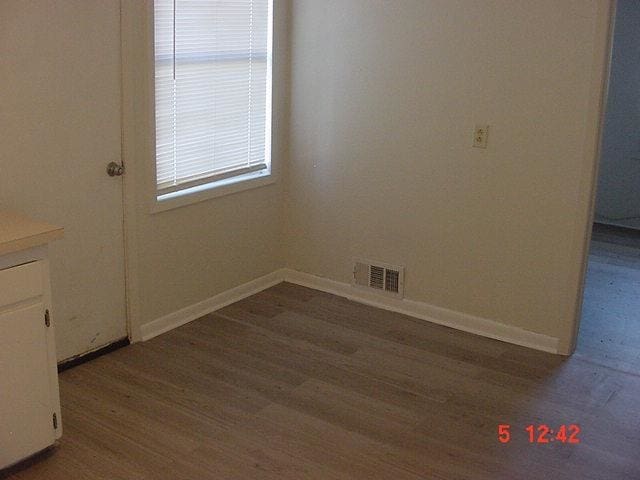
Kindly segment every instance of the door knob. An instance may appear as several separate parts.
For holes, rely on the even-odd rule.
[[[107,168],[107,172],[109,176],[113,177],[117,176],[121,176],[124,174],[125,170],[124,165],[116,163],[117,162],[112,162],[108,164]]]

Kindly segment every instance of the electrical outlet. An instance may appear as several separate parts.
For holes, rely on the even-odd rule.
[[[474,142],[473,144],[474,148],[481,148],[486,149],[488,145],[488,141],[489,127],[488,125],[476,125],[474,132]]]

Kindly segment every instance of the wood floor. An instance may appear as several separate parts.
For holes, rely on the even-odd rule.
[[[583,333],[577,355],[567,359],[439,327],[290,284],[282,284],[144,344],[133,345],[60,374],[65,435],[57,448],[27,468],[10,473],[10,479],[244,479],[472,479],[640,479],[640,330],[635,303],[633,313],[607,303],[610,293],[639,288],[616,283],[622,278],[639,278],[626,270],[620,278],[613,267],[624,262],[618,255],[600,252],[590,270]],[[527,425],[580,425],[579,444],[529,444]],[[501,445],[497,434],[498,424],[511,424],[511,442]]]

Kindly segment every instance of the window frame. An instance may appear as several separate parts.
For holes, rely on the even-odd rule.
[[[267,115],[270,120],[267,126],[267,146],[265,155],[266,169],[226,177],[203,184],[192,186],[188,185],[173,192],[160,194],[157,187],[156,138],[155,60],[155,33],[154,0],[147,0],[146,5],[147,32],[146,53],[147,61],[150,68],[147,69],[147,82],[149,105],[149,148],[151,155],[151,167],[145,183],[150,184],[147,189],[150,193],[149,212],[153,214],[248,190],[262,187],[276,183],[278,175],[273,153],[275,113],[274,104],[275,25],[275,10],[279,0],[269,0],[270,6],[268,41],[267,108]]]

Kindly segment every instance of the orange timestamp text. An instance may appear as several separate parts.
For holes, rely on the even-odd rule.
[[[581,431],[580,426],[575,424],[561,425],[554,429],[545,424],[536,425],[532,424],[525,427],[524,431],[528,436],[528,441],[532,444],[548,444],[552,443],[573,444],[579,444],[580,440],[579,435]],[[507,444],[511,442],[512,438],[512,434],[511,425],[507,424],[500,424],[498,427],[498,441],[503,444]]]

